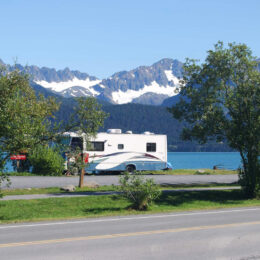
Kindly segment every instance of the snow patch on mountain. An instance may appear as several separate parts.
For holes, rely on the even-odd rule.
[[[72,97],[82,97],[93,96],[93,93],[89,91],[91,90],[78,86],[74,86],[76,87],[72,87],[64,90],[58,93],[62,96],[67,98]]]
[[[171,70],[166,70],[164,71],[166,76],[168,80],[168,81],[172,81],[174,84],[175,85],[179,84],[179,79],[173,74]]]
[[[95,96],[100,94],[99,92],[95,91],[92,87],[100,83],[102,81],[100,80],[91,80],[88,78],[87,78],[84,80],[74,77],[72,80],[61,82],[54,82],[56,81],[48,82],[43,80],[39,81],[35,81],[35,83],[51,90],[57,92],[61,92],[72,87],[79,86],[84,88],[88,90]]]
[[[112,92],[112,98],[115,103],[120,104],[130,103],[131,102],[135,99],[147,93],[151,93],[160,94],[166,95],[170,97],[176,95],[176,87],[168,86],[170,85],[164,86],[160,86],[156,81],[152,81],[150,85],[144,85],[143,89],[135,90],[128,89],[127,91],[123,91],[121,90]]]

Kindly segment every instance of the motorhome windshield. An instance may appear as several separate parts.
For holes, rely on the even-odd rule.
[[[70,144],[72,150],[76,150],[77,148],[81,150],[83,150],[83,139],[80,137],[72,137],[71,144],[71,146]]]

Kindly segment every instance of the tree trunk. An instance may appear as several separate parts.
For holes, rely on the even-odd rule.
[[[84,177],[85,173],[84,162],[84,153],[82,153],[82,165],[80,174],[79,187],[79,188],[83,188],[84,184]]]
[[[241,157],[243,158],[243,168],[244,173],[242,175],[241,185],[244,189],[246,193],[247,196],[251,198],[258,196],[259,196],[260,180],[260,171],[259,167],[258,154],[253,150],[255,149],[251,148],[247,150],[246,156]]]
[[[82,188],[84,185],[84,177],[85,173],[84,166],[81,170],[80,176],[79,187],[80,188]]]

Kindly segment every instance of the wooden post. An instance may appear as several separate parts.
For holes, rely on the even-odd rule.
[[[84,153],[82,153],[82,166],[80,175],[79,186],[81,189],[83,187],[84,183],[85,168],[84,165]]]
[[[16,162],[17,172],[19,172],[20,162],[17,158]]]

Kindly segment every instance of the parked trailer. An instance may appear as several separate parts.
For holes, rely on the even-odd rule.
[[[149,132],[145,132],[141,134],[134,134],[130,131],[122,133],[121,129],[108,129],[107,132],[98,133],[95,139],[91,139],[88,143],[85,135],[79,135],[75,133],[67,133],[70,137],[70,145],[72,148],[79,147],[83,152],[87,158],[88,162],[86,169],[85,167],[86,172],[96,172],[119,171],[129,171],[127,172],[150,170],[161,170],[167,168],[167,136],[155,134]]]

